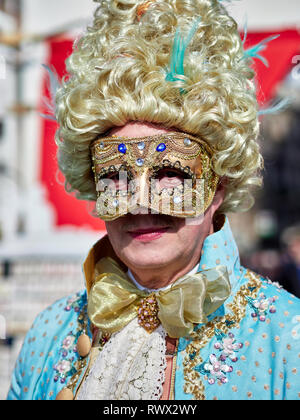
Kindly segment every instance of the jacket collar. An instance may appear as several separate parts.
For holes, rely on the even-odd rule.
[[[90,250],[83,264],[83,271],[85,278],[87,292],[88,294],[92,286],[94,279],[94,272],[96,263],[103,257],[110,257],[117,261],[124,271],[126,272],[127,268],[123,262],[118,258],[114,251],[110,242],[107,233],[105,236],[95,243],[93,247]]]
[[[203,244],[200,262],[197,272],[213,268],[219,265],[223,265],[227,267],[232,289],[236,286],[241,276],[241,272],[242,270],[240,260],[239,251],[231,230],[229,221],[227,217],[225,217],[223,225],[217,231],[206,238]]]

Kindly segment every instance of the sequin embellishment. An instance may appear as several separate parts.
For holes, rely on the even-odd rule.
[[[54,369],[56,373],[54,380],[56,383],[60,379],[60,383],[64,384],[67,378],[75,373],[75,369],[71,366],[75,359],[75,354],[77,351],[76,347],[74,343],[77,338],[77,333],[75,336],[71,330],[68,335],[63,341],[62,346],[59,352],[62,358],[59,362],[54,365]]]
[[[208,361],[197,366],[193,369],[198,372],[204,375],[204,377],[208,382],[211,386],[217,382],[219,385],[227,383],[229,379],[227,374],[233,372],[233,367],[230,363],[235,363],[239,360],[236,355],[243,346],[243,343],[236,343],[234,336],[234,334],[230,333],[227,335],[216,329],[215,334],[217,341],[214,346],[215,350],[222,352],[217,355],[215,354],[211,354]]]
[[[250,315],[255,319],[259,319],[259,321],[264,322],[266,321],[268,313],[272,314],[276,313],[276,308],[274,304],[276,300],[275,297],[267,298],[266,297],[262,292],[257,299],[253,299],[247,296],[247,300],[250,306],[253,310],[252,314]]]
[[[67,305],[64,308],[64,310],[68,312],[72,309],[76,312],[78,313],[80,310],[80,306],[79,302],[80,302],[79,296],[80,298],[80,293],[78,293],[68,299],[67,301]]]
[[[67,379],[71,378],[69,383],[67,386],[71,388],[70,384],[74,385],[72,380],[77,375],[78,371],[84,367],[86,363],[86,360],[78,359],[78,354],[76,344],[80,335],[83,333],[87,333],[87,326],[86,305],[84,305],[84,298],[78,293],[67,300],[67,306],[63,309],[68,312],[72,309],[79,314],[78,317],[78,324],[76,332],[70,330],[69,332],[62,342],[60,350],[59,349],[60,360],[54,364],[53,368],[55,372],[54,383],[59,381],[62,385],[66,383]]]

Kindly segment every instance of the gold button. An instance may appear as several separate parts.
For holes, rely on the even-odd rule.
[[[74,400],[74,396],[72,391],[68,388],[66,388],[68,387],[64,388],[57,394],[56,399],[57,400]]]
[[[85,357],[90,353],[91,347],[91,341],[88,335],[84,334],[82,334],[79,338],[77,344],[77,350],[79,354],[81,357]]]

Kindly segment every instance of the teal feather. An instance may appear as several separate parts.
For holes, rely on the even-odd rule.
[[[248,32],[248,21],[247,14],[245,18],[244,29],[244,36],[242,42],[243,47],[245,43],[247,38]]]
[[[264,50],[269,42],[273,40],[278,38],[280,35],[275,35],[267,38],[263,40],[256,45],[244,51],[244,59],[249,58],[256,58],[260,60],[268,67],[268,61],[262,56],[259,53]]]
[[[50,94],[50,100],[43,98],[43,101],[49,113],[45,114],[39,114],[44,118],[56,121],[55,115],[56,109],[55,100],[56,94],[59,88],[60,88],[60,84],[58,76],[48,65],[42,64],[42,65],[46,70],[48,72],[50,84],[49,88]]]
[[[287,108],[291,103],[291,99],[289,98],[284,98],[275,104],[263,109],[259,110],[258,114],[259,116],[264,115],[277,114],[281,112]]]
[[[192,39],[197,31],[199,24],[201,20],[201,16],[194,21],[185,39],[181,34],[179,28],[177,28],[175,35],[172,49],[172,53],[170,63],[170,67],[169,71],[166,76],[166,81],[170,81],[172,82],[182,80],[180,76],[184,76],[184,58],[186,50]]]

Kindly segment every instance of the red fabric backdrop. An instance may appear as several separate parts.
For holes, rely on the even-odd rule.
[[[56,211],[56,226],[69,225],[73,225],[79,227],[87,227],[94,230],[105,230],[104,223],[91,215],[91,207],[86,202],[78,200],[73,196],[66,193],[63,184],[63,178],[62,173],[58,175],[58,171],[56,159],[56,146],[54,141],[54,137],[57,126],[54,121],[43,119],[42,121],[41,140],[42,144],[41,169],[40,176],[42,184],[45,185],[47,192],[47,198]],[[277,32],[249,33],[245,45],[245,49],[255,45],[264,39],[274,34],[280,34],[280,37],[269,43],[266,49],[262,53],[269,63],[269,67],[265,67],[261,61],[255,60],[255,67],[257,74],[257,94],[258,100],[261,106],[266,105],[272,98],[276,92],[277,86],[285,77],[291,69],[292,65],[292,58],[296,55],[300,53],[300,34],[295,30],[286,30]],[[48,42],[48,65],[55,68],[60,77],[66,74],[65,61],[72,51],[73,40],[69,39],[61,40],[57,40],[53,39]],[[47,76],[45,73],[45,79],[42,86],[41,97],[49,97]],[[45,111],[41,105],[41,113]]]

